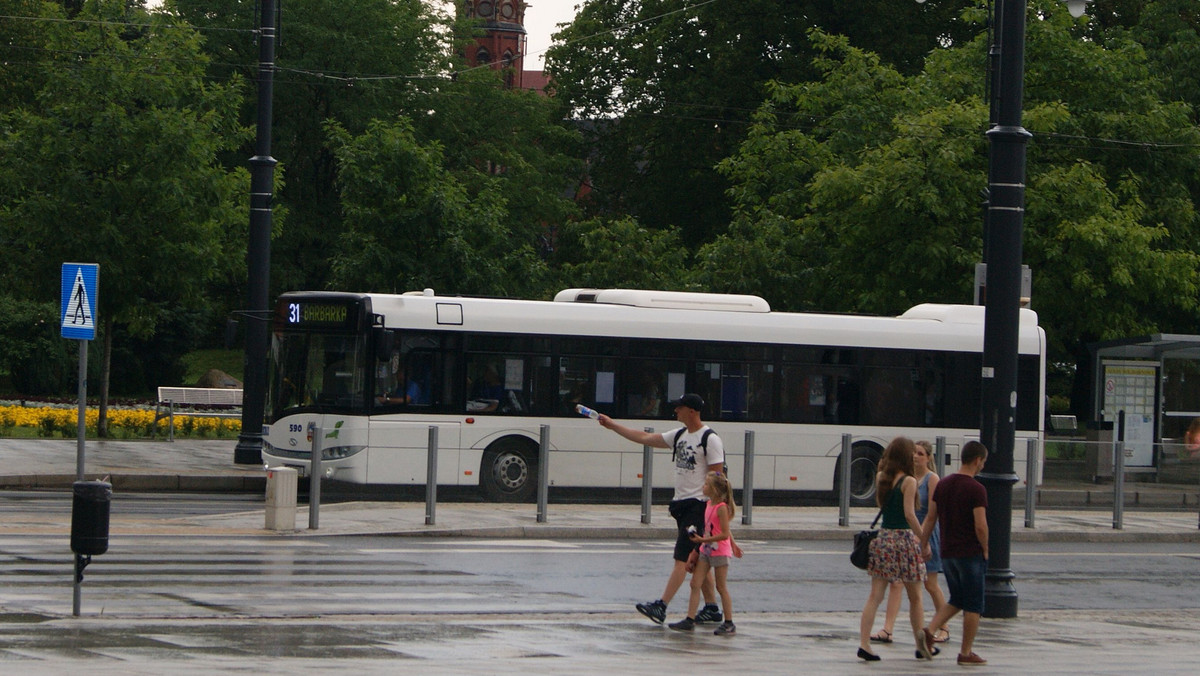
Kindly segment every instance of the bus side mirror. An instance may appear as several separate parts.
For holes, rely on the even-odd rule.
[[[379,327],[373,329],[377,358],[381,360],[389,359],[394,350],[395,342],[395,331]]]

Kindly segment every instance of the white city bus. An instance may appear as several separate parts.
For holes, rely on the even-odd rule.
[[[295,291],[279,297],[271,346],[263,454],[270,466],[293,466],[306,476],[311,456],[310,422],[321,430],[322,468],[328,478],[354,483],[425,484],[429,426],[438,427],[437,483],[478,486],[487,498],[498,501],[527,501],[538,486],[540,425],[549,425],[548,484],[557,487],[634,488],[642,486],[643,450],[574,412],[579,402],[636,427],[666,431],[676,426],[668,400],[696,391],[707,401],[703,417],[722,437],[735,487],[741,487],[745,431],[754,431],[754,490],[835,492],[839,486],[838,463],[843,434],[853,435],[852,492],[856,505],[873,500],[875,464],[888,441],[899,434],[929,440],[944,436],[953,464],[964,441],[978,438],[984,307],[921,304],[896,317],[772,312],[765,300],[752,296],[613,289],[568,289],[547,301],[438,296],[431,290],[398,295]],[[1016,467],[1022,471],[1028,438],[1041,439],[1044,401],[1045,337],[1033,311],[1020,311]],[[656,488],[674,484],[669,452],[655,453],[652,475]]]

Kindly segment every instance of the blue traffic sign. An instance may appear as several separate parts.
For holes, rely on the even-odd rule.
[[[84,340],[91,340],[95,339],[96,323],[95,309],[98,302],[98,264],[72,263],[64,263],[62,267],[61,294],[61,337],[66,338]]]

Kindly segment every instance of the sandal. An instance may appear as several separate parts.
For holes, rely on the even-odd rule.
[[[881,630],[870,637],[870,642],[883,643],[893,643],[893,636],[892,632],[885,630]]]
[[[936,643],[943,643],[949,641],[950,637],[950,632],[948,628],[942,627],[935,632],[935,639],[934,639]]]

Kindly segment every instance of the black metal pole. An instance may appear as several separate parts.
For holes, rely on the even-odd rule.
[[[990,143],[988,227],[986,232],[988,259],[986,278],[985,326],[983,362],[981,439],[989,449],[988,462],[978,478],[988,492],[989,562],[985,587],[985,616],[995,618],[1017,617],[1018,596],[1012,582],[1016,574],[1010,569],[1012,502],[1012,489],[1019,479],[1014,472],[1014,461],[1020,289],[1026,146],[1031,134],[1022,127],[1023,82],[1026,0],[997,0],[997,24],[999,32],[999,57],[996,124],[986,133]]]
[[[262,0],[259,41],[258,105],[255,156],[251,158],[251,187],[248,248],[247,253],[248,281],[248,302],[246,316],[242,428],[235,450],[234,461],[238,464],[258,464],[262,462],[262,428],[264,416],[266,381],[266,359],[268,347],[270,318],[269,295],[270,236],[272,228],[273,175],[276,161],[271,155],[273,79],[276,37],[276,0]]]

